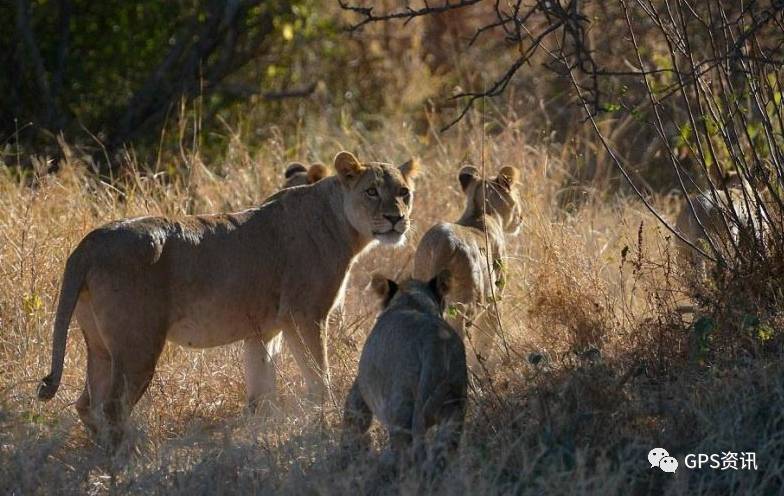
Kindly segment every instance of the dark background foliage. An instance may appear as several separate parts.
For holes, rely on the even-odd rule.
[[[285,67],[291,54],[288,45],[295,35],[307,38],[309,9],[305,2],[263,1],[160,2],[156,1],[127,2],[121,1],[93,2],[76,0],[42,1],[19,0],[0,4],[0,15],[10,23],[0,36],[0,64],[4,69],[0,76],[0,93],[4,94],[0,112],[0,141],[20,141],[38,151],[55,149],[55,136],[62,133],[70,140],[89,142],[90,133],[111,153],[132,142],[142,146],[158,135],[168,116],[176,112],[176,105],[201,97],[202,112],[209,114],[256,95],[273,99],[312,92],[312,87],[286,71],[270,71],[269,67]]]

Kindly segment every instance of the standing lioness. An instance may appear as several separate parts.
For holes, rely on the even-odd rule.
[[[459,173],[458,180],[466,196],[466,208],[457,223],[438,223],[425,233],[416,250],[414,261],[414,277],[421,280],[428,280],[447,268],[453,276],[452,289],[447,299],[447,305],[459,314],[448,319],[458,330],[461,336],[471,339],[468,355],[470,363],[475,365],[479,357],[487,354],[494,340],[494,329],[496,317],[492,303],[492,296],[499,296],[503,288],[503,263],[506,253],[506,233],[517,233],[522,222],[519,197],[514,187],[518,179],[517,169],[508,166],[502,167],[496,177],[484,180],[474,166],[464,166]]]
[[[76,406],[82,420],[94,430],[97,416],[105,415],[111,433],[115,434],[149,383],[166,340],[194,348],[214,347],[246,339],[246,364],[250,399],[274,391],[274,357],[277,347],[267,345],[282,331],[313,393],[319,396],[328,377],[325,324],[329,313],[342,296],[350,268],[357,255],[377,241],[390,244],[403,243],[409,227],[415,165],[410,161],[398,167],[380,163],[361,163],[349,152],[340,152],[334,160],[337,175],[307,186],[280,191],[260,206],[237,213],[185,217],[181,219],[149,217],[113,222],[88,234],[69,257],[64,274],[54,328],[52,370],[39,386],[38,397],[47,400],[55,395],[61,379],[68,326],[73,312],[81,326],[88,348],[87,381]]]

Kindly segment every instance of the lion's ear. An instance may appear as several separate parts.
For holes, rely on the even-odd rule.
[[[347,151],[341,151],[336,156],[334,162],[334,166],[339,176],[344,183],[349,184],[358,178],[365,169],[366,167],[360,163],[358,159],[351,153]]]
[[[287,167],[284,173],[285,179],[288,179],[294,175],[303,172],[307,171],[306,167],[302,164],[298,162],[291,162]]]
[[[392,280],[378,273],[372,273],[370,285],[372,289],[377,296],[382,299],[383,306],[386,307],[398,289],[398,285]]]
[[[429,283],[430,288],[436,296],[440,304],[443,303],[445,297],[449,292],[451,288],[452,279],[450,271],[447,269],[442,269]]]
[[[407,181],[409,181],[417,177],[419,173],[420,169],[418,160],[413,157],[399,166],[399,170]]]
[[[519,181],[519,173],[517,169],[513,167],[509,166],[503,166],[500,170],[496,179],[496,182],[507,190],[511,189],[512,185]]]
[[[328,176],[328,170],[322,163],[316,163],[312,164],[307,172],[308,183],[312,184]]]
[[[469,165],[463,167],[460,171],[458,175],[458,179],[460,183],[462,190],[465,192],[472,183],[476,181],[479,177],[479,172],[477,168],[473,166]]]

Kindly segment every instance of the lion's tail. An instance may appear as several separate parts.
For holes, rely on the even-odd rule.
[[[65,268],[54,326],[53,337],[52,366],[50,374],[42,379],[37,390],[39,400],[48,400],[54,397],[59,387],[62,376],[68,328],[84,282],[88,268],[88,261],[85,255],[86,248],[83,243],[70,255]]]

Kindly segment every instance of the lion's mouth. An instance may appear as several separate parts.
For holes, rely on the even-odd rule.
[[[405,233],[402,233],[394,229],[390,229],[386,231],[373,231],[374,238],[381,242],[385,244],[391,244],[396,245],[404,242],[405,238]]]

